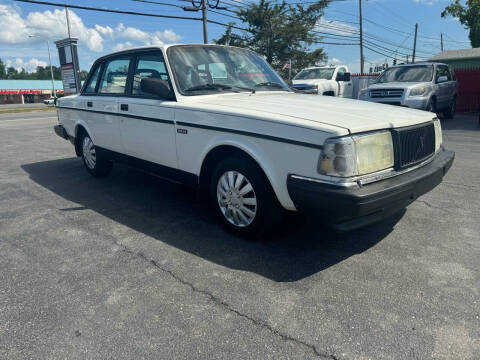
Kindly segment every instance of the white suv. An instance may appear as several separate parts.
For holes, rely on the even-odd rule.
[[[59,124],[54,127],[56,133],[74,144],[77,155],[82,157],[87,170],[94,176],[106,176],[115,162],[123,162],[182,182],[207,194],[220,219],[230,229],[249,235],[262,233],[278,224],[283,209],[298,211],[329,220],[336,229],[348,230],[372,223],[402,209],[418,197],[438,185],[453,162],[454,153],[443,149],[440,123],[431,113],[353,100],[293,93],[284,82],[259,55],[246,49],[212,45],[174,45],[127,50],[102,57],[95,62],[80,94],[58,99]]]

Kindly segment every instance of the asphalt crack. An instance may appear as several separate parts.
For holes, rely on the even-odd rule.
[[[134,256],[138,257],[147,262],[159,270],[171,276],[176,281],[191,289],[193,292],[201,294],[207,297],[209,300],[230,312],[249,321],[255,325],[266,329],[275,335],[279,337],[284,341],[290,341],[310,349],[315,356],[320,358],[334,360],[339,360],[335,355],[323,353],[316,348],[316,346],[300,339],[295,338],[276,329],[263,320],[242,313],[223,300],[217,297],[211,293],[205,290],[197,288],[193,283],[187,281],[180,277],[172,271],[163,267],[153,259],[151,259],[141,252],[137,252],[122,244],[117,243],[118,246],[122,248],[122,251]]]

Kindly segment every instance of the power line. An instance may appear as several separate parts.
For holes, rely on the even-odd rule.
[[[182,9],[183,7],[179,5],[168,3],[155,1],[145,0],[133,0],[131,1],[138,2],[147,3],[151,4],[167,6],[174,7]]]
[[[194,20],[198,21],[203,19],[200,18],[189,17],[181,16],[167,15],[147,13],[143,13],[132,11],[120,10],[100,8],[84,6],[68,4],[66,3],[57,3],[46,1],[22,0],[15,0],[15,1],[28,3],[35,4],[53,6],[66,7],[76,9],[94,11],[113,13],[142,16],[162,18],[180,19],[185,20]]]

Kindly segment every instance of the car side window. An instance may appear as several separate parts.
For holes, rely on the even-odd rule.
[[[443,66],[439,65],[441,66],[437,66],[436,75],[436,83],[438,83],[438,79],[442,76],[446,76],[449,82],[450,80],[451,82],[451,76],[449,72],[448,73],[448,68],[445,66]]]
[[[95,93],[96,86],[100,72],[101,68],[101,64],[98,64],[91,74],[89,78],[89,81],[85,88],[84,93]]]
[[[152,94],[146,93],[142,91],[140,86],[142,78],[154,78],[168,81],[169,79],[165,64],[164,59],[161,53],[155,53],[151,54],[138,55],[133,75],[132,95],[143,96],[152,96]]]
[[[342,76],[344,75],[346,71],[345,72],[345,68],[341,67],[343,68],[339,68],[337,72],[337,76]]]
[[[447,77],[448,81],[452,81],[452,76],[450,70],[447,66],[443,67],[445,68],[445,74]]]
[[[117,58],[106,62],[98,90],[99,93],[116,94],[123,94],[125,93],[129,67],[130,63],[130,58]]]

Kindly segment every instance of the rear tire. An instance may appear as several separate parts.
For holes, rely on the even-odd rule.
[[[227,229],[235,233],[252,238],[259,238],[275,229],[280,222],[283,211],[268,180],[259,166],[246,156],[235,155],[219,162],[212,174],[210,185],[210,203],[220,220]]]
[[[83,162],[88,172],[92,175],[96,177],[104,177],[108,175],[112,169],[113,164],[111,160],[105,158],[103,154],[98,152],[97,149],[89,135],[83,131],[83,134],[79,140],[80,144],[81,154]]]
[[[456,97],[454,97],[449,105],[448,109],[446,109],[443,113],[445,119],[453,119],[455,114],[456,104]]]

